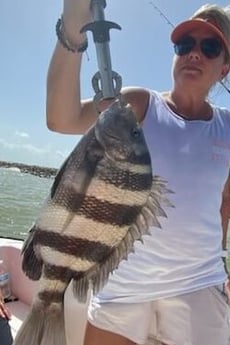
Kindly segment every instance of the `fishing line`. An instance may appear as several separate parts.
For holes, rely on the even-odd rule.
[[[226,91],[230,94],[230,88],[229,88],[225,85],[223,81],[219,81],[219,82]]]
[[[149,4],[152,5],[152,6],[159,15],[165,20],[168,25],[170,25],[174,30],[175,26],[169,19],[161,9],[152,1],[150,1]],[[225,90],[226,91],[230,94],[230,88],[227,87],[223,81],[219,81],[219,82],[221,85]]]
[[[153,6],[153,8],[157,11],[159,15],[163,17],[168,25],[169,25],[173,28],[175,28],[175,26],[164,13],[160,10],[158,6],[156,5],[151,1],[148,3]]]

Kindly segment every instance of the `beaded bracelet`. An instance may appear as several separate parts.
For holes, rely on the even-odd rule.
[[[59,18],[56,24],[56,34],[59,41],[62,45],[65,48],[69,51],[73,52],[73,53],[77,52],[79,53],[83,52],[87,49],[88,45],[88,40],[86,37],[85,41],[78,45],[76,44],[71,43],[67,37],[65,29],[63,20],[63,16],[60,17],[62,18]]]

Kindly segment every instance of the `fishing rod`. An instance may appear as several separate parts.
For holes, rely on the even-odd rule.
[[[81,32],[91,31],[93,35],[93,39],[96,47],[97,62],[99,70],[92,78],[92,85],[95,92],[94,100],[96,104],[102,99],[112,99],[118,96],[120,93],[122,85],[122,79],[120,75],[112,70],[109,42],[110,40],[110,29],[116,29],[121,30],[121,27],[116,23],[109,21],[105,20],[104,10],[106,6],[106,0],[91,0],[91,8],[93,19],[94,21],[83,26]]]

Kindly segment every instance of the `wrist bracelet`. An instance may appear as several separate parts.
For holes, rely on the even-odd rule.
[[[69,51],[74,52],[72,53],[78,52],[80,53],[85,51],[87,49],[88,45],[88,41],[87,36],[85,40],[85,41],[80,44],[75,44],[71,43],[67,37],[65,29],[63,20],[63,16],[60,17],[62,18],[59,18],[56,24],[56,34],[58,39],[62,46],[68,50]]]
[[[227,258],[228,256],[228,250],[227,249],[223,249],[222,252],[221,256],[223,257],[221,258]]]

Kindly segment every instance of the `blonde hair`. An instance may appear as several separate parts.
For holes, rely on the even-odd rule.
[[[202,6],[192,15],[191,19],[198,18],[209,19],[216,23],[218,27],[224,35],[228,42],[230,48],[230,6],[222,7],[219,6],[214,4],[206,4]],[[230,56],[229,52],[226,51],[225,57],[225,61],[226,63],[230,63]]]

